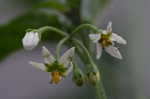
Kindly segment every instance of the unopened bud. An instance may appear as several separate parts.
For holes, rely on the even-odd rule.
[[[84,77],[83,73],[80,68],[79,68],[75,66],[74,65],[73,74],[73,80],[77,86],[82,86],[83,85],[85,80],[84,81]]]
[[[94,67],[91,67],[89,71],[87,73],[87,79],[90,84],[95,85],[98,81],[99,83],[100,78],[100,74],[98,69],[95,65]]]
[[[27,32],[22,40],[23,45],[26,50],[31,50],[35,48],[38,44],[40,40],[40,37],[38,32],[30,31],[31,32]]]
[[[87,75],[89,83],[93,85],[94,85],[100,80],[100,76],[99,72],[89,72]]]

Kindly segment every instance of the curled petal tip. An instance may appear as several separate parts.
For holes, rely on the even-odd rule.
[[[49,50],[44,46],[43,45],[42,50],[43,57],[48,57],[50,54]]]

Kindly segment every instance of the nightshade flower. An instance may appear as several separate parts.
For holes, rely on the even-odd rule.
[[[103,30],[102,33],[93,34],[89,34],[89,38],[94,42],[92,43],[96,43],[96,48],[97,56],[96,56],[98,60],[101,56],[103,48],[107,53],[116,58],[121,59],[122,59],[122,56],[117,47],[113,46],[116,44],[114,42],[121,44],[127,44],[126,40],[122,38],[122,37],[115,33],[112,33],[112,24],[113,23],[109,22],[107,28],[107,30]]]
[[[26,50],[31,50],[35,48],[38,44],[40,40],[39,34],[36,32],[27,32],[22,40],[23,45]]]
[[[54,58],[54,57],[51,53],[47,48],[43,47],[42,51],[42,55],[44,58],[44,63],[40,63],[31,61],[30,64],[37,68],[41,69],[42,71],[49,72],[51,77],[51,79],[50,83],[53,84],[58,84],[62,79],[62,77],[66,77],[72,70],[73,66],[71,65],[72,59],[74,55],[75,49],[75,47],[73,47],[66,51],[60,58],[61,59],[58,59]]]

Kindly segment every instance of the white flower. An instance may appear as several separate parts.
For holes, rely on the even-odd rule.
[[[41,71],[49,72],[51,76],[51,83],[57,84],[61,81],[62,77],[65,77],[66,76],[72,71],[73,67],[71,63],[72,61],[73,55],[74,57],[75,47],[73,47],[66,51],[60,58],[61,59],[55,59],[55,58],[51,53],[46,47],[43,47],[42,51],[42,55],[44,59],[44,63],[32,62],[31,60],[30,64],[37,68],[43,70]]]
[[[115,33],[112,33],[112,24],[113,23],[109,22],[107,28],[107,30],[103,30],[102,33],[93,34],[89,34],[89,38],[94,42],[92,43],[96,43],[96,48],[97,56],[96,56],[98,60],[101,56],[103,48],[108,54],[109,54],[114,57],[119,58],[117,59],[122,59],[122,56],[119,51],[118,48],[117,49],[114,45],[116,44],[114,42],[121,44],[127,44],[126,40],[122,38],[122,37]]]
[[[26,50],[31,50],[37,46],[40,40],[39,34],[36,32],[27,32],[22,40],[23,45]]]

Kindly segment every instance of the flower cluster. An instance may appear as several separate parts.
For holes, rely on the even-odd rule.
[[[53,27],[44,27],[37,29],[32,30],[27,32],[24,37],[22,41],[23,45],[26,50],[32,50],[37,46],[41,39],[43,32],[49,30],[54,31],[65,37],[61,40],[57,46],[56,53],[56,57],[54,57],[52,53],[45,47],[42,48],[42,57],[44,58],[44,62],[42,63],[35,62],[31,61],[29,63],[35,67],[40,69],[41,70],[49,73],[50,75],[51,80],[50,83],[53,84],[57,84],[71,72],[73,71],[73,81],[79,86],[83,85],[85,82],[89,82],[90,84],[95,85],[100,81],[100,73],[98,67],[95,63],[91,55],[94,53],[90,53],[89,49],[86,48],[83,43],[74,36],[77,32],[78,33],[77,31],[85,27],[93,30],[97,32],[95,33],[91,33],[89,34],[89,38],[92,42],[96,44],[96,58],[98,59],[101,57],[102,53],[103,49],[104,50],[109,54],[114,57],[119,58],[117,59],[122,59],[122,56],[117,47],[115,47],[115,43],[123,44],[127,44],[126,40],[124,39],[120,36],[115,33],[112,32],[112,24],[113,23],[109,22],[106,30],[101,29],[97,29],[95,26],[88,24],[84,24],[78,27],[73,31],[71,35],[67,34],[67,33],[57,29]],[[79,56],[83,63],[86,67],[86,73],[82,72],[82,71],[78,66],[74,59],[75,59],[75,52]],[[61,46],[67,41],[71,41],[69,42],[72,47],[65,52],[61,57],[59,57],[60,55]],[[71,43],[74,42],[74,45]],[[77,49],[77,51],[74,50]]]

